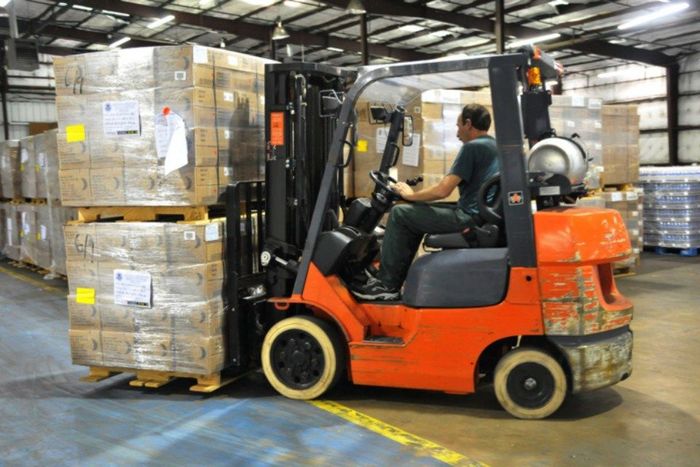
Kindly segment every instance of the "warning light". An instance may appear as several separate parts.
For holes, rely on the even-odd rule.
[[[168,106],[164,107],[162,111],[163,115],[168,116],[171,111],[171,110]]]
[[[541,74],[539,67],[532,67],[527,71],[528,82],[530,86],[537,86],[542,85]]]

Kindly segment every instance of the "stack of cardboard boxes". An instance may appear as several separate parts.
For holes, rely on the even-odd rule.
[[[66,274],[63,232],[62,227],[66,221],[75,218],[76,214],[74,209],[63,207],[60,202],[56,130],[51,130],[40,134],[24,138],[18,141],[7,141],[2,143],[0,154],[0,166],[2,166],[2,196],[6,201],[0,205],[0,214],[4,233],[2,247],[3,254],[11,259],[24,262],[41,267],[53,274]]]
[[[221,193],[232,180],[262,180],[264,167],[264,59],[198,46],[177,46],[111,51],[56,59],[59,160],[63,202],[76,207],[112,206],[108,212],[118,212],[120,207],[136,212],[143,206],[205,206],[217,204]],[[83,365],[207,375],[220,371],[224,364],[223,316],[223,222],[202,220],[191,223],[129,222],[73,223],[66,227],[71,349],[74,363]]]
[[[222,293],[224,275],[223,258],[223,221],[192,223],[151,223],[129,222],[74,224],[66,227],[66,252],[68,259],[70,335],[73,362],[84,365],[166,371],[207,375],[222,369],[224,356],[223,327],[224,308]]]
[[[257,180],[262,178],[264,167],[264,65],[266,60],[233,52],[196,46],[172,46],[111,51],[55,58],[54,66],[57,84],[57,110],[59,125],[60,178],[64,203],[73,206],[211,205],[217,203],[219,194],[232,180]]]
[[[603,184],[608,185],[633,184],[638,182],[640,162],[639,147],[639,118],[637,105],[604,105],[602,115],[602,142],[603,146],[602,163],[604,170],[602,174]]]

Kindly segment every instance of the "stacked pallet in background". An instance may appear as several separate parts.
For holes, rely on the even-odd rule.
[[[233,181],[261,180],[264,168],[264,59],[222,50],[193,46],[175,46],[111,51],[56,59],[60,179],[64,204],[79,206],[79,219],[65,228],[68,264],[70,332],[73,363],[91,367],[87,380],[96,381],[121,371],[137,374],[131,385],[157,387],[176,377],[194,377],[200,382],[192,390],[208,392],[220,386],[225,350],[223,335],[223,222],[211,219],[224,189]]]
[[[694,166],[685,167],[643,167],[640,171],[640,178],[645,191],[644,214],[644,245],[656,248],[658,252],[664,253],[668,249],[681,255],[692,256],[697,255],[700,244],[700,167]]]
[[[64,204],[74,206],[215,205],[223,189],[233,180],[260,180],[264,169],[264,65],[266,60],[223,50],[194,46],[173,46],[110,51],[55,58],[54,68],[57,79],[57,110],[59,125],[60,178]]]
[[[639,118],[637,105],[604,105],[602,111],[602,165],[604,169],[602,173],[602,180],[604,185],[611,185],[634,184],[639,180],[640,159],[639,150]]]
[[[3,241],[0,251],[10,259],[31,267],[35,267],[51,275],[66,275],[63,230],[63,226],[67,220],[74,219],[76,215],[75,209],[63,207],[60,203],[56,130],[51,130],[44,133],[24,138],[19,141],[1,142],[2,150],[0,154],[0,164],[2,168],[2,196],[4,200],[0,205],[2,215]]]

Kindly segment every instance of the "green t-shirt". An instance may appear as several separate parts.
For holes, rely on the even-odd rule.
[[[478,214],[477,194],[482,184],[488,179],[500,172],[497,144],[493,137],[487,135],[478,137],[463,145],[449,172],[461,178],[458,188],[460,194],[458,206],[468,214],[473,215]]]

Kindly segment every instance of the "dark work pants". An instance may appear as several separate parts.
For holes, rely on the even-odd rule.
[[[412,203],[396,205],[391,210],[385,232],[381,253],[381,262],[378,277],[385,285],[393,289],[400,288],[405,279],[412,261],[425,234],[455,233],[467,227],[470,221],[470,216],[455,205],[447,204]]]

